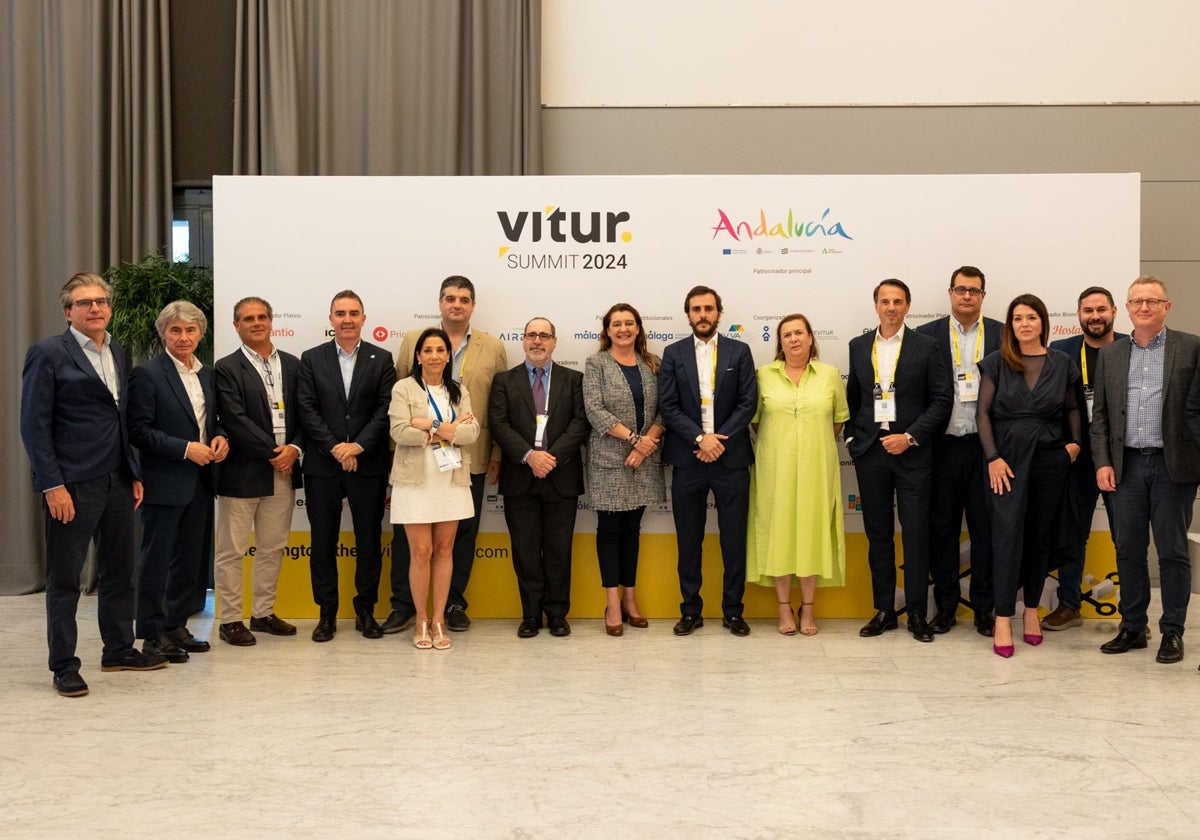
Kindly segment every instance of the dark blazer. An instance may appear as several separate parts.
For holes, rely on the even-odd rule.
[[[1067,338],[1054,341],[1049,344],[1049,349],[1057,350],[1067,355],[1079,370],[1080,350],[1083,344],[1083,335],[1079,334]],[[1090,455],[1090,426],[1091,422],[1087,414],[1083,389],[1084,384],[1081,379],[1079,385],[1078,402],[1080,409],[1080,426],[1081,442],[1086,448],[1084,452],[1088,458],[1087,463],[1091,464]],[[1089,370],[1089,383],[1094,389],[1098,371],[1094,370]],[[1126,334],[1114,333],[1114,340],[1128,338]]]
[[[930,464],[934,453],[930,442],[944,431],[950,414],[953,399],[949,369],[939,357],[936,339],[906,327],[897,365],[895,379],[896,420],[890,423],[890,434],[910,433],[917,443],[899,456],[905,465],[915,467]],[[843,432],[851,458],[857,458],[864,454],[880,435],[880,424],[874,420],[874,371],[872,361],[872,347],[876,333],[874,329],[849,341],[849,375],[847,385],[847,399],[851,414]]]
[[[39,492],[70,483],[98,478],[124,467],[135,480],[140,478],[139,464],[129,441],[126,424],[126,412],[129,400],[123,349],[114,341],[110,344],[120,385],[120,401],[116,402],[68,327],[62,334],[45,339],[31,346],[26,354],[22,378],[21,433],[30,461],[33,489]]]
[[[199,466],[185,457],[188,442],[201,440],[192,404],[172,358],[166,351],[133,369],[130,376],[128,422],[130,440],[139,451],[145,487],[145,502],[157,505],[186,505],[194,496],[198,482],[204,482],[210,493],[214,486],[212,469]],[[206,404],[206,439],[210,441],[219,433],[217,419],[218,414],[214,372],[209,365],[197,371]]]
[[[755,413],[758,399],[757,380],[752,356],[748,347],[735,339],[722,336],[718,338],[714,401],[715,433],[727,435],[724,454],[715,462],[731,469],[746,468],[754,461],[749,424]],[[666,347],[659,373],[659,409],[666,427],[663,449],[663,461],[677,468],[688,468],[702,464],[696,457],[695,438],[702,433],[699,382],[693,336],[689,336]]]
[[[301,357],[297,396],[300,421],[307,445],[303,462],[303,474],[330,477],[339,475],[344,471],[330,453],[336,443],[354,442],[364,449],[358,457],[357,474],[375,476],[387,473],[391,465],[388,410],[396,374],[391,355],[382,348],[364,341],[360,345],[351,380],[349,398],[345,393],[335,340],[304,351]]]
[[[522,458],[534,445],[536,419],[532,390],[524,362],[494,377],[489,400],[488,414],[491,435],[501,452],[499,492],[505,496],[528,492],[535,479],[529,466],[520,462]],[[546,450],[557,459],[557,465],[547,477],[561,496],[579,496],[585,491],[581,450],[591,430],[585,412],[581,373],[556,363],[552,366],[547,404]]]
[[[215,367],[219,422],[224,430],[230,445],[230,453],[217,470],[217,495],[238,498],[252,498],[273,495],[274,481],[270,459],[275,457],[276,446],[267,391],[261,374],[250,361],[239,346],[234,352],[216,362]],[[299,421],[299,408],[297,396],[300,363],[296,357],[283,351],[279,351],[283,376],[283,394],[285,409],[286,442],[303,450],[306,440]],[[302,469],[292,469],[293,486],[298,487],[302,484]]]
[[[1166,329],[1164,357],[1162,428],[1165,466],[1170,479],[1178,483],[1200,482],[1200,448],[1189,425],[1188,413],[1192,405],[1192,393],[1200,351],[1200,338],[1189,333]],[[1107,466],[1113,467],[1117,484],[1121,482],[1126,431],[1129,363],[1131,352],[1131,338],[1121,338],[1101,349],[1096,373],[1092,378],[1095,392],[1090,437],[1092,456],[1097,469]],[[1200,411],[1200,391],[1196,395],[1196,409]]]
[[[914,331],[931,337],[936,341],[939,356],[951,388],[951,399],[953,403],[955,385],[954,356],[949,333],[951,316],[948,315],[914,328]],[[981,359],[991,353],[999,350],[1003,324],[991,318],[983,317],[982,321],[984,332],[984,345]],[[939,434],[944,433],[951,417],[948,412],[946,418],[938,430]]]

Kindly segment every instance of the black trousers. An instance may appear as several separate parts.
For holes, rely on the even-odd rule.
[[[673,470],[671,495],[678,550],[678,571],[682,599],[680,607],[683,615],[702,615],[703,603],[700,593],[702,582],[702,550],[707,518],[707,502],[710,490],[715,500],[724,572],[722,595],[722,612],[724,616],[742,616],[746,571],[746,545],[749,499],[749,468],[728,469],[719,462],[707,463],[697,461],[696,465]]]
[[[76,613],[80,592],[80,578],[91,541],[96,540],[98,608],[98,624],[103,643],[102,663],[117,659],[132,648],[134,640],[133,624],[135,608],[133,531],[134,511],[131,479],[118,470],[100,478],[66,484],[73,499],[76,517],[66,525],[52,518],[43,498],[46,544],[46,592],[49,669],[55,673],[79,670],[82,661],[76,656],[77,634]]]
[[[185,505],[142,504],[143,535],[137,575],[137,612],[136,637],[143,639],[154,639],[166,632],[184,626],[192,613],[197,586],[206,586],[211,563],[214,516],[214,496],[204,482],[198,480],[193,498]]]
[[[459,521],[455,540],[452,550],[453,569],[447,607],[458,606],[465,609],[469,606],[464,594],[468,585],[475,557],[477,535],[479,530],[486,477],[485,473],[471,473],[471,490],[475,516]],[[391,608],[405,614],[416,614],[408,579],[408,575],[411,559],[407,539],[394,539],[392,545],[391,588]],[[393,530],[403,531],[403,525],[396,525]]]
[[[305,476],[306,507],[311,531],[310,573],[314,600],[318,606],[322,617],[336,618],[339,605],[338,582],[338,547],[342,514],[342,499],[346,499],[351,513],[356,545],[354,610],[356,614],[372,613],[377,601],[382,562],[381,553],[382,520],[386,495],[387,479],[385,475],[367,476],[349,472],[334,476]]]
[[[855,459],[854,464],[861,499],[864,529],[869,542],[868,560],[871,573],[874,610],[889,611],[895,609],[895,593],[897,576],[894,543],[895,513],[897,506],[902,530],[906,608],[910,616],[926,617],[930,555],[930,509],[932,466],[913,468],[904,465],[899,457],[888,454],[877,439],[864,454]]]
[[[1017,590],[1024,588],[1024,606],[1034,609],[1040,601],[1051,553],[1059,541],[1056,536],[1062,527],[1061,517],[1065,509],[1063,502],[1070,473],[1070,457],[1062,445],[1036,449],[1026,477],[1019,474],[1011,480],[1013,490],[1001,496],[992,493],[994,573],[996,612],[997,617],[1014,616]]]
[[[618,586],[635,587],[640,545],[640,528],[645,506],[626,511],[597,511],[596,545],[602,584],[606,588],[613,588]]]
[[[540,620],[543,613],[548,617],[565,617],[569,611],[573,537],[579,497],[560,495],[548,479],[534,480],[527,493],[504,496],[504,511],[513,550],[513,563],[518,585],[523,617]]]
[[[931,513],[931,540],[930,571],[936,607],[940,611],[954,611],[959,601],[960,539],[964,512],[970,539],[970,605],[977,614],[990,613],[994,607],[991,532],[986,466],[977,434],[960,437],[945,435],[935,443]]]

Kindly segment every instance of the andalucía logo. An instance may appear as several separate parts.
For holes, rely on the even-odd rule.
[[[627,211],[568,211],[556,206],[548,205],[542,210],[496,211],[503,235],[510,242],[541,242],[546,234],[552,242],[563,243],[570,241],[580,244],[630,242],[633,236],[630,231],[619,228],[631,219]]]
[[[760,208],[757,220],[735,220],[721,208],[717,208],[718,221],[712,228],[714,240],[723,232],[735,241],[752,240],[756,237],[808,238],[823,237],[839,237],[849,240],[854,239],[845,230],[841,221],[830,218],[830,209],[826,208],[817,221],[796,220],[793,210],[789,208],[784,219],[769,221],[764,210]]]

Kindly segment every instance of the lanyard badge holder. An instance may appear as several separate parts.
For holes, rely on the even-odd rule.
[[[432,442],[435,462],[440,472],[447,472],[461,468],[463,463],[460,448],[444,440],[437,440]],[[437,424],[442,423],[442,416],[439,408],[431,393],[427,393],[427,398],[436,416]],[[456,413],[451,403],[450,408],[450,422],[454,422],[456,418]]]

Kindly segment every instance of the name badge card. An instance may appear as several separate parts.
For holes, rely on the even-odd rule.
[[[1092,422],[1094,401],[1094,389],[1090,386],[1085,386],[1084,389],[1086,416],[1089,423]]]
[[[979,384],[978,379],[968,373],[960,373],[957,375],[956,390],[958,399],[962,402],[977,402],[979,393]]]
[[[451,445],[442,441],[439,445],[434,446],[434,453],[435,461],[440,472],[448,472],[462,467],[462,458],[460,449],[456,446]]]
[[[875,423],[890,423],[896,420],[896,399],[895,384],[886,391],[876,385],[875,390]]]
[[[536,416],[535,427],[535,433],[534,448],[539,450],[544,449],[544,441],[548,418],[547,414],[540,414]]]
[[[706,434],[710,434],[715,432],[715,425],[714,402],[712,398],[702,398],[701,403],[701,424],[703,429]]]
[[[273,432],[277,433],[286,432],[286,415],[284,401],[278,401],[273,406],[271,411],[272,415]]]

